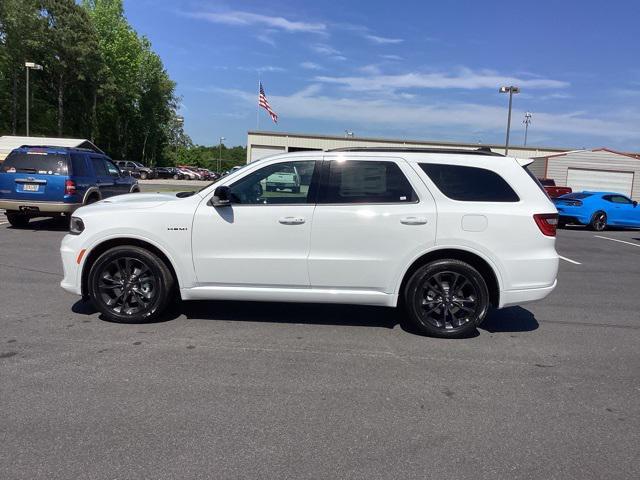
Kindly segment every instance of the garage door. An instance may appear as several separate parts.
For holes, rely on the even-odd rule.
[[[592,170],[569,168],[567,176],[567,186],[571,187],[574,191],[590,190],[591,191],[607,191],[625,194],[631,196],[633,181],[633,172],[617,172],[597,170]]]
[[[280,153],[285,153],[285,147],[264,146],[256,145],[251,145],[251,160],[249,161],[254,161],[264,157]]]

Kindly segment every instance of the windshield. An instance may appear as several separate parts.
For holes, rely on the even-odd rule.
[[[68,172],[68,161],[67,156],[58,154],[49,154],[45,152],[12,152],[5,160],[1,167],[0,171],[9,173],[20,172],[55,175],[66,175]]]

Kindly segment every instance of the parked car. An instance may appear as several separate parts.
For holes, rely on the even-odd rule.
[[[545,298],[555,287],[558,261],[555,245],[557,210],[524,166],[531,162],[478,151],[389,149],[355,149],[336,152],[279,154],[256,161],[199,191],[188,195],[144,194],[125,196],[77,210],[71,220],[70,234],[62,240],[61,251],[65,275],[60,285],[67,291],[86,296],[108,320],[130,323],[158,320],[176,292],[183,299],[223,299],[269,301],[348,303],[394,307],[402,304],[409,321],[422,333],[447,337],[468,335],[484,320],[490,305],[499,308]],[[282,190],[265,195],[261,184],[274,173],[291,168],[308,181],[300,186],[304,195]]]
[[[155,167],[153,173],[153,178],[168,179],[168,178],[175,179],[183,179],[184,175],[175,167]]]
[[[140,192],[137,181],[128,174],[123,174],[107,155],[84,149],[40,146],[36,147],[24,146],[12,151],[0,167],[0,209],[5,209],[8,222],[15,227],[25,227],[31,218],[58,216],[62,214],[70,214],[78,208],[105,198],[124,193]]]
[[[554,179],[545,178],[538,179],[551,199],[573,192],[572,189],[568,187],[557,186]]]
[[[183,177],[184,179],[193,180],[197,180],[199,179],[199,175],[192,171],[188,169],[179,166],[178,170]]]
[[[273,173],[268,177],[266,179],[266,191],[274,191],[288,189],[295,193],[300,193],[300,177],[295,166],[284,165],[281,169]]]
[[[115,162],[122,172],[128,173],[137,178],[144,180],[154,178],[152,169],[138,162],[130,161],[119,160]]]
[[[571,224],[585,225],[596,231],[604,231],[608,226],[627,227],[640,227],[640,209],[637,201],[633,201],[625,195],[613,192],[598,192],[584,191],[567,194],[553,200],[559,213],[559,227]]]

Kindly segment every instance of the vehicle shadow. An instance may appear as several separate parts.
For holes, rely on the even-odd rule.
[[[534,315],[528,309],[517,306],[497,310],[492,310],[479,328],[491,333],[526,332],[535,330],[540,326]]]
[[[10,226],[9,228],[13,230],[36,231],[57,231],[64,232],[69,230],[69,224],[66,217],[57,217],[53,218],[43,218],[30,220],[26,227],[19,228]]]
[[[174,320],[184,315],[187,319],[200,320],[277,323],[286,324],[301,324],[393,328],[398,326],[407,333],[422,335],[406,319],[401,308],[393,308],[352,305],[230,301],[202,301],[177,301],[169,308],[167,313],[154,323],[160,323]],[[539,324],[532,313],[520,307],[511,307],[501,310],[491,310],[486,319],[479,328],[491,333],[504,332],[521,332],[532,331],[538,328]],[[84,315],[91,315],[97,313],[89,301],[80,300],[72,306],[72,312]],[[477,337],[480,332],[474,331],[468,338]],[[99,319],[106,320],[101,314]]]

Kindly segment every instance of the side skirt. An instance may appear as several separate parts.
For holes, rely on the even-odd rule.
[[[379,291],[350,289],[311,288],[264,287],[230,286],[202,286],[180,289],[182,300],[233,300],[279,302],[320,303],[353,304],[379,306],[395,307],[399,297],[395,294],[387,294]]]

